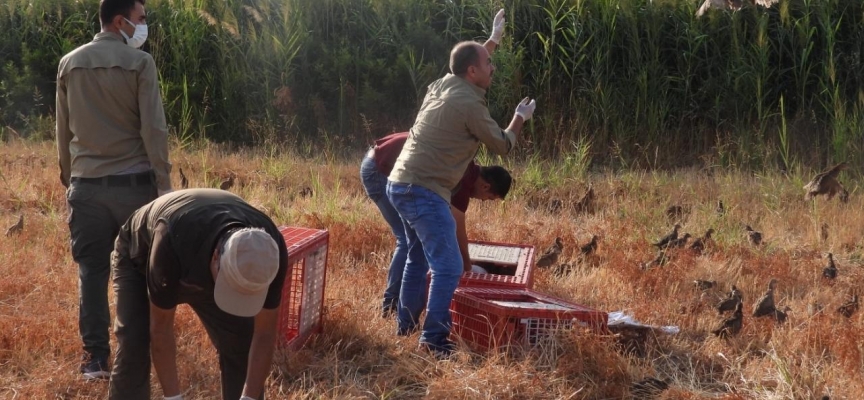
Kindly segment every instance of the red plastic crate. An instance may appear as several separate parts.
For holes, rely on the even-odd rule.
[[[456,291],[450,307],[453,325],[452,333],[476,349],[485,350],[508,346],[518,345],[530,347],[537,344],[556,330],[571,328],[578,324],[600,331],[606,331],[608,317],[607,313],[528,289],[460,287]]]
[[[534,261],[535,251],[534,246],[528,245],[493,242],[485,241],[469,240],[469,244],[476,244],[519,249],[519,257],[518,264],[513,268],[512,274],[499,274],[491,273],[487,274],[477,273],[465,273],[460,280],[460,286],[467,287],[486,287],[509,288],[516,288],[529,289],[533,287],[533,281]]]
[[[324,295],[329,238],[329,231],[298,227],[283,227],[279,228],[287,247],[289,260],[290,276],[286,276],[282,292],[281,311],[278,322],[280,341],[280,345],[294,351],[303,346],[312,334],[320,333],[322,326],[322,313],[324,302]]]

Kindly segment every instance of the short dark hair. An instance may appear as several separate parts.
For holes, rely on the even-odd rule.
[[[507,169],[503,167],[495,165],[496,166],[480,166],[479,176],[486,182],[490,184],[490,191],[501,199],[504,200],[511,187],[513,179]]]
[[[146,0],[100,0],[99,14],[102,25],[107,25],[111,23],[115,16],[121,15],[128,19],[135,6],[135,3],[139,3],[144,6]]]
[[[450,69],[452,74],[459,76],[464,76],[467,72],[469,67],[478,65],[480,61],[477,49],[478,43],[473,41],[463,41],[454,46],[451,52],[450,59]]]

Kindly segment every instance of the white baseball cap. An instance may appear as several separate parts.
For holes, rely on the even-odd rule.
[[[244,317],[256,316],[262,308],[270,285],[275,278],[279,270],[279,249],[273,238],[261,228],[243,228],[232,233],[226,241],[219,261],[220,265],[215,284],[214,293],[214,300],[218,307],[229,314]]]

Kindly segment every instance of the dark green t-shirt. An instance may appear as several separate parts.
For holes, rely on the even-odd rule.
[[[286,245],[278,229],[269,217],[230,192],[213,189],[189,189],[174,192],[164,195],[136,211],[125,224],[121,232],[128,240],[128,254],[134,265],[146,275],[150,301],[159,308],[170,309],[181,303],[213,302],[214,281],[209,267],[219,236],[230,228],[262,228],[276,241],[280,255],[280,269],[269,288],[263,308],[274,309],[280,305],[282,289],[288,266],[288,257]]]

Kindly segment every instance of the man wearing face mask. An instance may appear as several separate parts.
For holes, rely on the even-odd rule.
[[[58,66],[56,108],[56,131],[61,183],[67,188],[66,192],[72,256],[79,268],[79,326],[84,352],[80,371],[85,379],[103,379],[108,377],[110,315],[107,290],[110,270],[110,255],[119,230],[133,211],[171,190],[166,121],[159,89],[157,70],[153,57],[138,49],[147,38],[145,0],[101,0],[99,10],[101,30],[91,42],[74,50],[62,58]]]

